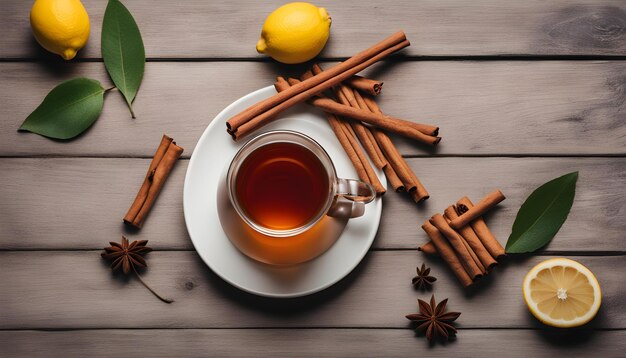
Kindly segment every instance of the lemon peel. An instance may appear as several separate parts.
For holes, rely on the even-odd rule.
[[[31,27],[35,38],[39,44],[47,50],[51,52],[59,55],[66,60],[70,60],[74,58],[79,50],[84,47],[88,39],[90,31],[90,24],[89,17],[82,3],[78,0],[36,0],[31,8],[30,19]]]
[[[256,45],[257,52],[269,55],[277,61],[288,64],[293,64],[305,62],[317,56],[324,47],[329,37],[332,20],[325,8],[320,8],[306,2],[295,2],[281,6],[270,14],[265,21],[260,38]]]

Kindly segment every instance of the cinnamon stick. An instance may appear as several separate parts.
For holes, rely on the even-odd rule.
[[[388,164],[377,143],[372,133],[375,129],[364,126],[361,122],[351,122],[359,128],[354,128],[360,136],[367,136],[367,139],[363,138],[361,140],[368,153],[377,167],[380,169],[384,169]],[[344,99],[343,104],[349,103],[352,107],[367,110],[367,107],[363,101],[359,93],[342,84],[336,87],[340,93],[343,93]],[[311,76],[318,75],[323,71],[318,64],[314,64],[311,70],[306,71],[301,78],[308,78]],[[397,191],[398,187],[394,185],[394,189]],[[388,172],[393,169],[387,169],[384,171]],[[395,185],[399,182],[394,181]]]
[[[422,226],[423,229],[432,241],[442,259],[449,264],[448,265],[464,287],[467,287],[473,284],[473,280],[469,275],[449,243],[437,228],[428,221],[426,221]]]
[[[459,234],[461,235],[471,248],[480,261],[483,267],[488,271],[497,265],[497,262],[491,255],[480,240],[470,225],[465,226],[458,230]],[[454,206],[449,206],[444,212],[445,216],[450,220],[454,220],[459,216]]]
[[[388,162],[385,157],[372,132],[379,130],[373,127],[364,126],[367,130],[367,134],[374,148],[376,154],[380,160],[384,165],[382,166],[389,166]],[[370,110],[360,94],[356,89],[351,89],[354,97],[356,101],[359,108],[365,110]]]
[[[438,127],[420,124],[371,112],[339,103],[332,99],[324,96],[319,96],[309,100],[308,102],[326,112],[335,114],[343,118],[365,122],[375,126],[383,128],[395,133],[417,140],[430,145],[437,145],[442,138],[426,134],[424,132],[432,133]],[[295,79],[291,79],[294,84],[304,83]],[[238,138],[238,132],[230,134]]]
[[[439,134],[439,127],[428,124],[417,123],[384,115],[382,111],[378,112],[374,111],[369,111],[374,114],[383,117],[381,118],[375,118],[367,113],[367,108],[359,108],[365,111],[360,113],[358,117],[353,118],[373,125],[382,120],[388,119],[398,125],[403,125],[409,128],[412,128],[428,136],[435,137]],[[324,71],[318,64],[314,64],[311,68],[313,75],[318,75]],[[431,138],[430,141],[437,143],[441,140],[441,138],[435,139]],[[345,95],[351,99],[352,95],[350,95],[343,89]],[[359,109],[358,105],[353,108]]]
[[[355,75],[343,82],[348,86],[358,90],[367,94],[375,96],[380,94],[382,90],[383,82],[367,78],[361,76]]]
[[[411,192],[416,190],[416,185],[410,172],[411,170],[388,136],[382,130],[377,130],[372,132],[378,144],[394,171],[403,183],[406,191]],[[375,102],[370,97],[364,97],[357,93],[355,97],[359,100],[362,100],[368,110],[373,113],[382,114],[382,112]]]
[[[134,201],[123,219],[125,223],[138,228],[142,227],[146,217],[151,209],[167,178],[177,160],[185,150],[176,144],[171,137],[164,134],[161,141],[149,166],[148,171]]]
[[[459,232],[457,232],[461,238],[463,244],[466,248],[473,260],[476,265],[484,275],[487,271],[482,263],[473,249],[469,244],[467,239]],[[450,219],[450,211],[456,213],[454,206],[449,206],[444,212],[444,217],[449,225]]]
[[[352,133],[347,131],[343,122],[334,115],[327,113],[327,118],[332,129],[357,172],[359,179],[372,185],[378,195],[384,194],[385,190],[381,183],[358,144],[352,135]],[[281,77],[278,77],[274,85],[276,90],[280,93],[290,87],[291,85],[288,81]]]
[[[381,148],[386,155],[387,159],[403,182],[407,191],[411,192],[412,197],[416,203],[429,199],[429,194],[421,182],[417,177],[413,171],[408,165],[388,136],[382,131],[377,131],[373,133]],[[366,97],[362,97],[370,111],[377,113],[382,113],[380,108],[373,99]]]
[[[270,121],[278,114],[296,104],[307,100],[316,94],[321,93],[393,53],[410,45],[403,32],[398,32],[385,40],[339,64],[324,72],[319,76],[314,76],[300,84],[260,102],[227,120],[227,129],[235,134],[234,139],[242,137]]]
[[[317,97],[308,100],[308,102],[326,112],[335,114],[346,119],[361,121],[403,136],[434,146],[440,142],[441,138],[423,133],[419,129],[432,131],[433,126],[418,124],[400,119],[376,114],[363,110],[344,105],[326,97]],[[244,135],[241,128],[238,132],[230,132],[237,139],[250,132],[246,131]]]
[[[490,193],[477,204],[467,210],[463,210],[462,214],[451,222],[449,225],[455,229],[458,229],[465,226],[477,218],[482,216],[488,211],[506,198],[500,190],[496,189],[496,190]]]
[[[446,237],[457,254],[459,259],[469,275],[473,280],[482,277],[482,272],[478,266],[477,266],[463,242],[463,240],[458,233],[451,228],[441,214],[435,214],[429,221]]]
[[[383,170],[388,181],[391,186],[396,192],[400,192],[405,190],[405,187],[401,180],[390,164],[387,164],[383,169]]]
[[[498,259],[506,255],[505,251],[498,241],[489,229],[482,217],[478,217],[471,222],[470,225],[491,256]],[[457,211],[462,215],[464,208],[471,209],[473,205],[469,198],[463,196],[457,203]]]
[[[367,158],[360,148],[355,136],[348,124],[343,121],[339,121],[340,125],[352,147],[355,151],[365,170],[367,174],[368,179],[364,180],[374,187],[377,195],[383,195],[386,191],[370,164]]]
[[[418,246],[418,251],[420,251],[428,255],[437,256],[439,255],[437,250],[435,246],[434,245],[433,241],[428,241],[428,242],[419,247]]]
[[[367,94],[374,95],[378,95],[382,90],[383,82],[363,77],[358,75],[354,75],[343,82],[348,86],[354,88],[358,90]],[[323,71],[318,63],[313,64],[311,71],[313,75],[319,74]]]
[[[361,143],[376,167],[381,169],[387,164],[378,155],[371,137],[369,131],[361,122],[355,121],[350,121],[350,124],[358,137]],[[355,108],[360,108],[351,89],[347,88],[346,86],[340,85],[337,90],[337,95],[340,102],[345,105],[349,105]]]

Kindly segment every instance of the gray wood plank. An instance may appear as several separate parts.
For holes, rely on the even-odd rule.
[[[534,188],[551,179],[571,171],[580,170],[576,199],[569,217],[557,236],[547,248],[551,251],[578,251],[583,252],[615,251],[626,252],[626,242],[622,239],[626,228],[623,218],[626,207],[626,192],[622,189],[626,176],[626,158],[412,158],[409,162],[430,192],[432,198],[417,207],[406,195],[390,192],[384,196],[382,220],[374,248],[415,248],[427,239],[420,227],[421,223],[437,211],[441,212],[449,205],[466,194],[476,201],[495,188],[501,188],[508,198],[486,218],[493,232],[504,245],[518,209]],[[121,219],[130,205],[145,174],[150,159],[66,158],[2,158],[0,162],[0,226],[0,249],[97,249],[126,231]],[[188,160],[181,160],[176,166],[143,229],[138,233],[130,233],[136,238],[148,239],[156,249],[193,249],[185,228],[182,207],[182,187]]]
[[[319,294],[299,299],[279,300],[256,297],[230,286],[213,274],[194,252],[153,252],[148,257],[149,270],[142,276],[156,291],[177,301],[168,306],[154,297],[137,281],[114,277],[98,251],[67,252],[59,251],[33,252],[0,252],[0,329],[141,328],[169,328],[332,327],[407,328],[409,323],[404,316],[417,311],[417,298],[429,298],[431,294],[416,292],[410,281],[415,273],[415,267],[423,262],[432,266],[432,273],[438,278],[433,291],[438,299],[449,298],[449,309],[463,312],[458,325],[462,328],[538,328],[542,325],[528,313],[521,292],[521,283],[528,270],[537,263],[550,257],[509,258],[480,284],[469,290],[463,290],[449,271],[438,259],[426,258],[413,251],[384,251],[370,252],[354,272],[338,284]],[[596,273],[603,292],[603,304],[598,316],[590,323],[590,328],[626,328],[626,297],[623,293],[623,269],[626,264],[626,255],[604,257],[572,256]]]
[[[407,329],[326,329],[302,330],[284,329],[218,330],[212,329],[160,330],[92,330],[47,332],[43,331],[0,331],[0,353],[5,357],[48,357],[52,354],[67,357],[97,357],[130,356],[172,357],[224,356],[285,357],[404,357],[426,354],[430,357],[529,357],[553,357],[557,356],[578,357],[621,357],[626,347],[626,331],[598,331],[588,330],[563,332],[520,330],[461,330],[456,339],[444,346],[430,347],[424,338],[416,338],[413,332]]]
[[[413,44],[407,52],[411,55],[448,56],[517,54],[522,55],[626,55],[626,4],[619,0],[505,1],[494,0],[464,1],[421,1],[403,0],[366,3],[355,1],[342,1],[318,0],[315,4],[326,7],[332,17],[331,40],[322,55],[328,57],[351,56],[402,28]],[[124,1],[139,23],[148,57],[167,58],[214,58],[237,57],[258,58],[255,48],[266,15],[285,2],[279,0],[215,2],[199,0],[176,2],[159,0],[155,1]],[[0,40],[0,58],[42,57],[49,58],[33,39],[28,19],[31,2],[15,0],[3,3],[1,10],[3,27],[9,29]],[[84,0],[84,4],[90,15],[92,31],[88,46],[80,53],[80,57],[99,58],[101,21],[107,3],[96,0]]]
[[[411,120],[437,124],[441,127],[442,142],[434,152],[415,143],[398,140],[398,146],[405,155],[439,154],[444,155],[518,155],[547,154],[626,155],[626,91],[626,61],[495,61],[439,61],[431,62],[411,61],[380,65],[369,72],[372,76],[385,80],[385,91],[378,101],[388,114]],[[0,63],[0,75],[3,85],[0,89],[0,155],[9,156],[42,155],[115,156],[152,156],[163,131],[172,136],[186,149],[184,155],[189,156],[202,132],[215,116],[226,106],[247,93],[272,84],[275,74],[285,74],[289,69],[265,63],[243,62],[212,62],[200,63],[148,63],[142,87],[134,106],[138,119],[132,121],[120,94],[113,92],[107,94],[103,113],[97,122],[82,136],[69,142],[54,141],[33,134],[15,132],[22,122],[52,88],[63,80],[78,76],[86,76],[98,79],[109,85],[102,63],[65,64],[59,67],[43,63]]]

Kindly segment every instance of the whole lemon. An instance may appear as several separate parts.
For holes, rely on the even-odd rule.
[[[331,23],[331,19],[325,8],[319,8],[309,3],[301,2],[294,2],[282,6],[270,14],[265,21],[260,38],[256,46],[257,51],[268,55],[280,62],[288,64],[293,64],[305,62],[317,56],[324,47],[329,37]]]
[[[82,3],[78,0],[36,0],[33,5],[30,15],[30,21],[34,36],[40,45],[50,52],[58,54],[66,60],[72,60],[76,55],[77,51],[83,47],[88,39],[90,31],[90,23],[88,15]]]

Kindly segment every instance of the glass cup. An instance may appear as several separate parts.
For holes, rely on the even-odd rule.
[[[332,160],[324,149],[313,139],[299,132],[282,130],[263,133],[244,144],[234,157],[227,171],[225,183],[229,201],[245,228],[236,228],[237,235],[228,235],[231,241],[245,254],[257,260],[272,264],[292,264],[309,260],[324,252],[335,242],[348,219],[364,215],[365,205],[377,197],[374,188],[369,184],[359,180],[338,178]],[[237,193],[237,180],[245,159],[262,147],[276,143],[296,144],[309,151],[320,163],[324,170],[315,172],[321,177],[315,179],[325,182],[324,188],[328,188],[315,215],[298,226],[281,229],[266,227],[248,214]],[[341,230],[337,230],[338,222],[343,222]],[[326,229],[330,226],[335,226],[335,229]]]

